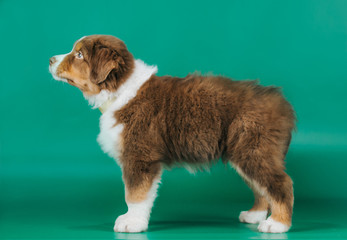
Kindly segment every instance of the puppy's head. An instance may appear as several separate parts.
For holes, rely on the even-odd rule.
[[[84,37],[75,42],[71,52],[67,54],[57,55],[50,58],[50,64],[49,69],[54,78],[54,79],[66,82],[79,88],[84,94],[91,95],[98,94],[101,90],[106,89],[114,92],[127,78],[132,72],[134,65],[134,60],[132,55],[127,49],[124,43],[119,39],[115,37],[106,35],[92,35],[90,36]]]

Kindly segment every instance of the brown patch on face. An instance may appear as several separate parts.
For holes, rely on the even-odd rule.
[[[75,47],[75,51],[77,52],[81,50],[83,46],[83,43],[80,41],[76,43]]]
[[[100,91],[96,85],[91,83],[89,80],[89,68],[88,63],[81,59],[76,59],[75,54],[79,51],[73,50],[72,53],[66,56],[57,69],[57,75],[63,78],[67,79],[67,80],[69,84],[79,88],[82,91],[87,94],[95,94],[99,92]]]
[[[100,35],[91,35],[77,42],[71,53],[67,55],[57,68],[57,74],[59,77],[67,79],[68,83],[77,87],[87,95],[91,95],[98,94],[101,90],[106,89],[110,91],[116,91],[119,86],[129,77],[133,70],[134,64],[134,60],[131,54],[127,49],[124,43],[120,40],[112,36]],[[80,51],[82,53],[83,59],[76,58],[76,54]]]

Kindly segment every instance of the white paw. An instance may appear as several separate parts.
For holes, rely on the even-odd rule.
[[[284,224],[274,220],[270,217],[267,220],[261,221],[258,227],[258,230],[261,232],[276,233],[280,233],[287,232],[289,229],[291,227]]]
[[[266,219],[267,215],[267,211],[266,210],[264,211],[242,211],[239,216],[240,223],[241,222],[255,224],[260,222]]]
[[[131,232],[129,233],[141,232],[146,231],[148,228],[148,220],[145,218],[137,216],[132,214],[126,213],[127,214],[122,215],[117,218],[115,223],[114,230],[116,232]]]

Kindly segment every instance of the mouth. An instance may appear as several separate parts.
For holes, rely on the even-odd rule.
[[[75,82],[71,79],[68,78],[66,79],[68,83],[73,85],[74,83]]]
[[[53,78],[58,81],[67,82],[68,82],[68,79],[62,78],[58,76],[53,73],[52,74]]]
[[[53,66],[51,64],[49,67],[49,71],[54,79],[58,81],[67,82],[68,82],[68,80],[57,75]]]

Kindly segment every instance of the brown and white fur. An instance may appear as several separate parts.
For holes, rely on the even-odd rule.
[[[114,230],[118,232],[139,232],[147,230],[151,211],[163,169],[175,166],[185,166],[191,171],[207,168],[219,158],[226,164],[231,164],[253,190],[255,198],[254,206],[249,211],[242,211],[239,217],[241,222],[252,223],[259,223],[258,231],[275,233],[288,231],[291,225],[293,202],[293,193],[292,180],[285,172],[284,161],[291,138],[291,133],[295,126],[295,115],[291,106],[285,99],[278,88],[261,86],[255,81],[235,81],[219,76],[209,76],[189,75],[183,78],[167,76],[156,76],[157,66],[147,66],[142,60],[135,60],[122,41],[112,36],[102,35],[94,35],[81,38],[75,43],[71,52],[67,54],[55,56],[50,59],[50,71],[55,79],[63,81],[79,88],[92,107],[101,109],[103,113],[100,119],[100,133],[97,139],[104,152],[116,159],[122,170],[128,212],[118,217],[115,223]]]

